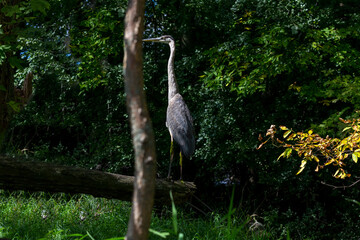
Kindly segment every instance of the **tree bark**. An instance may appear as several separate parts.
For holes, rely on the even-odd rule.
[[[144,16],[145,0],[129,0],[128,8],[125,18],[125,26],[124,41],[125,53],[124,60],[125,88],[127,96],[127,106],[130,118],[132,136],[135,155],[135,177],[132,210],[129,222],[126,240],[143,240],[148,239],[151,216],[154,199],[154,193],[156,166],[155,143],[154,136],[150,119],[146,104],[145,94],[143,88],[143,74],[142,70],[143,66],[142,53],[142,40],[144,25]]]
[[[74,194],[77,193],[89,194],[98,197],[112,198],[127,201],[131,201],[132,197],[134,181],[134,177],[98,171],[69,166],[64,166],[41,162],[32,162],[16,161],[16,159],[0,156],[0,189],[15,190],[54,192],[62,192]],[[173,182],[157,179],[156,184],[155,196],[156,196],[155,202],[160,205],[170,204],[169,190],[173,190],[174,200],[177,205],[186,202],[192,195],[196,189],[195,185],[191,182]]]
[[[11,118],[14,112],[8,104],[11,101],[15,101],[14,94],[14,75],[15,71],[8,60],[13,56],[13,49],[6,52],[6,59],[4,59],[0,66],[0,148],[2,144]],[[11,17],[7,17],[5,11],[2,11],[5,6],[13,6],[19,3],[21,0],[7,0],[5,1],[0,1],[0,22],[2,25],[3,36],[5,37],[0,38],[0,45],[9,45],[12,47],[14,47],[10,45],[18,44],[16,41],[17,39],[17,34],[15,30],[18,25],[17,21]]]
[[[5,135],[7,129],[12,115],[14,111],[12,111],[11,107],[7,104],[12,100],[14,100],[14,72],[7,59],[5,59],[5,60],[0,67],[0,88],[1,86],[0,93],[0,146],[1,148]],[[1,41],[0,44],[1,46]]]

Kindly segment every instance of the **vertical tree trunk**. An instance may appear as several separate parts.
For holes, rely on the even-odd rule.
[[[1,147],[11,116],[13,112],[11,108],[8,104],[9,102],[14,100],[14,70],[9,63],[9,59],[12,55],[12,51],[6,52],[6,59],[1,63],[0,68],[0,147]],[[16,43],[16,37],[14,31],[17,25],[16,21],[10,17],[6,16],[5,12],[2,11],[4,6],[10,6],[18,4],[21,0],[6,0],[4,1],[0,1],[0,22],[2,25],[3,36],[0,40],[0,45],[8,45]],[[6,40],[9,42],[3,42],[5,38],[13,40]]]
[[[15,101],[14,94],[14,70],[11,66],[8,60],[9,55],[11,54],[7,54],[7,59],[4,60],[0,66],[0,150],[5,136],[5,134],[7,129],[11,118],[14,112],[10,106],[7,104],[11,101]],[[2,44],[0,41],[0,45]]]
[[[7,130],[12,113],[12,110],[10,106],[8,106],[9,101],[14,100],[14,72],[7,59],[1,64],[0,69],[0,147],[2,145],[6,130]]]
[[[137,240],[148,239],[152,208],[154,200],[154,192],[156,165],[155,146],[153,130],[146,104],[145,95],[143,88],[142,55],[142,39],[144,24],[144,14],[145,0],[129,0],[128,8],[125,19],[125,33],[124,37],[125,49],[124,65],[125,77],[125,86],[127,97],[127,105],[130,118],[133,143],[135,154],[135,177],[133,197],[132,210],[129,222],[127,236],[128,240]]]

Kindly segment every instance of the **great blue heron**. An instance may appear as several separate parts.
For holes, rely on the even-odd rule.
[[[175,49],[175,42],[172,36],[166,35],[156,38],[151,38],[142,40],[145,42],[156,42],[168,44],[170,47],[170,56],[168,62],[168,103],[166,121],[166,125],[169,131],[171,137],[170,158],[169,170],[168,174],[168,178],[170,178],[171,170],[171,166],[174,156],[174,148],[173,143],[174,139],[180,148],[180,179],[182,179],[182,168],[183,154],[188,160],[193,155],[195,148],[195,140],[194,135],[193,120],[191,116],[190,112],[183,98],[179,93],[178,85],[176,81],[174,69]]]

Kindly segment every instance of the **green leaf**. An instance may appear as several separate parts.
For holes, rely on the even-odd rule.
[[[345,200],[350,201],[348,202],[352,202],[360,206],[360,202],[354,199],[345,198]]]
[[[0,91],[5,91],[6,93],[7,89],[2,85],[0,85]]]
[[[167,232],[159,232],[155,230],[151,229],[149,229],[149,232],[157,236],[165,239],[166,238],[171,234]]]
[[[277,160],[278,160],[282,157],[284,157],[289,158],[292,152],[292,148],[286,148],[288,149],[284,149],[286,150],[279,156]]]
[[[10,65],[13,67],[15,67],[19,69],[23,69],[22,63],[24,62],[20,59],[16,57],[10,57],[9,60]]]
[[[5,16],[10,17],[11,17],[16,14],[19,13],[20,13],[20,9],[18,5],[13,5],[15,6],[6,6],[1,9],[1,12],[5,14]]]
[[[285,150],[285,154],[286,158],[289,158],[292,152],[292,148],[288,148]]]
[[[124,237],[117,237],[113,238],[105,239],[106,240],[122,240],[126,238]],[[149,229],[150,231],[151,233],[151,229]]]
[[[33,11],[39,11],[45,15],[46,15],[46,10],[50,8],[50,3],[49,5],[48,1],[44,0],[30,0],[30,5]]]
[[[20,112],[21,107],[20,109],[20,103],[18,103],[14,101],[10,101],[9,103],[8,101],[8,105],[16,112]]]
[[[177,214],[177,212],[174,202],[172,192],[170,190],[170,196],[172,204],[172,216],[173,226],[175,234],[176,236],[178,232]]]
[[[95,240],[90,234],[87,230],[87,234],[85,235],[81,238],[79,240],[83,239],[88,236],[89,238],[90,236],[91,240]]]

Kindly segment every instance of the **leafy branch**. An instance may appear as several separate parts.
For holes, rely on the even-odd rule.
[[[260,134],[258,140],[262,142],[257,149],[259,149],[265,144],[271,140],[271,141],[274,146],[286,148],[284,152],[280,154],[277,160],[281,158],[289,158],[295,151],[302,160],[297,175],[301,173],[305,168],[308,161],[315,161],[317,164],[315,171],[317,172],[327,166],[332,165],[338,168],[333,175],[336,178],[344,179],[352,175],[345,170],[346,162],[351,160],[357,163],[360,156],[360,119],[346,120],[340,118],[340,121],[344,123],[348,126],[343,129],[343,132],[346,132],[346,137],[341,139],[337,138],[331,138],[327,136],[324,138],[310,130],[306,132],[296,132],[285,126],[278,126],[282,132],[282,141],[277,137],[278,131],[275,125],[272,125],[267,131],[265,141]]]

